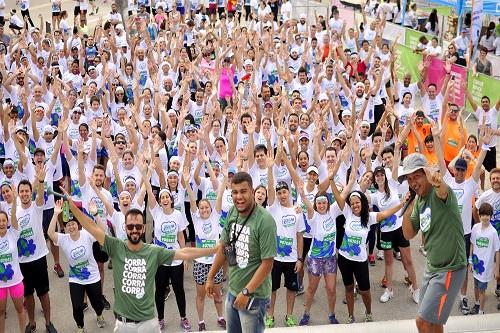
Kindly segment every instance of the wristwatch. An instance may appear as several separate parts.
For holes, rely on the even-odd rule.
[[[242,289],[242,294],[247,297],[251,297],[252,296],[252,292],[251,294],[250,292],[246,287]]]

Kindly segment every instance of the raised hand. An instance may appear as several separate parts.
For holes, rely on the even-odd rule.
[[[441,185],[443,181],[443,177],[441,175],[439,171],[436,171],[426,167],[424,170],[427,178],[429,182],[432,186],[437,187]]]

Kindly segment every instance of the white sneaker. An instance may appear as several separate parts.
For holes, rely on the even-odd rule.
[[[386,303],[387,302],[392,298],[393,298],[393,290],[388,288],[386,288],[383,294],[380,298],[380,302],[382,303]]]
[[[383,251],[378,251],[377,254],[377,256],[376,256],[378,260],[384,260],[384,255]]]
[[[419,288],[415,290],[414,291],[413,286],[409,286],[410,296],[417,305],[419,302],[420,294],[420,290]]]

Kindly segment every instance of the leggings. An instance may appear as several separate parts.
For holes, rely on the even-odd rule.
[[[88,285],[83,285],[71,282],[69,284],[70,290],[70,294],[73,310],[73,316],[76,323],[78,327],[84,327],[84,296],[86,292],[89,300],[97,315],[98,316],[102,315],[103,309],[104,309],[102,292],[101,289],[101,281],[96,282]]]
[[[189,235],[187,235],[185,230],[184,229],[184,234],[186,242],[194,242],[195,240],[195,235],[194,226],[191,214],[191,207],[190,202],[185,201],[184,203],[185,211],[185,215],[188,222],[188,227],[187,227]]]
[[[368,235],[368,244],[369,252],[367,252],[371,255],[373,253],[375,247],[375,243],[377,245],[377,249],[381,250],[380,245],[380,232],[379,225],[378,223],[371,226]]]
[[[379,104],[381,105],[375,105],[374,108],[374,121],[373,125],[375,129],[376,128],[385,110],[385,105],[383,104]]]
[[[185,293],[183,283],[184,269],[184,265],[181,264],[176,266],[159,266],[155,278],[155,301],[158,314],[158,319],[160,320],[164,319],[165,295],[165,291],[169,281],[171,281],[172,288],[175,294],[176,301],[181,319],[186,317],[186,306]]]
[[[21,12],[23,19],[23,21],[26,16],[28,17],[28,20],[30,24],[32,28],[33,26],[34,28],[34,24],[30,16],[29,9],[26,10],[21,10]],[[27,24],[26,23],[26,28],[28,28]]]

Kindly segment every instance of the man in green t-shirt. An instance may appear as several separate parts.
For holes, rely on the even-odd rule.
[[[443,326],[447,320],[466,274],[466,264],[465,245],[463,239],[463,226],[460,212],[455,194],[444,181],[440,173],[429,168],[426,158],[421,153],[414,153],[407,156],[404,161],[401,176],[406,176],[409,186],[417,194],[416,201],[405,212],[403,218],[403,234],[408,240],[416,236],[420,229],[425,237],[425,249],[427,253],[427,265],[420,293],[419,308],[416,323],[419,332],[443,332]]]
[[[231,190],[234,206],[228,214],[227,221],[221,234],[221,242],[206,282],[206,291],[210,298],[214,295],[213,282],[216,274],[226,261],[229,267],[229,290],[226,301],[226,310],[227,332],[259,333],[264,331],[264,318],[271,294],[271,279],[270,275],[276,253],[276,225],[272,216],[261,206],[255,203],[251,176],[245,172],[239,172],[232,177]]]
[[[155,245],[143,243],[141,238],[145,232],[145,221],[142,212],[137,209],[130,209],[125,216],[125,225],[127,236],[127,242],[105,235],[104,231],[100,228],[74,204],[69,195],[65,193],[70,204],[70,208],[74,216],[87,231],[94,237],[113,260],[113,274],[115,298],[113,309],[116,319],[114,332],[129,332],[133,330],[139,332],[160,332],[159,324],[154,313],[154,285],[157,268],[162,265],[169,264],[174,260],[190,260],[215,254],[217,248],[183,248],[179,250],[169,250]]]

